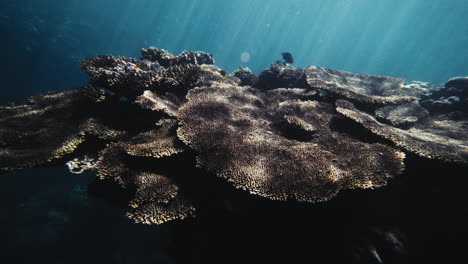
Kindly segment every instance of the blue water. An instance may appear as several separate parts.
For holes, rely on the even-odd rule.
[[[273,61],[281,59],[281,52],[287,51],[293,54],[296,66],[314,65],[355,72],[396,76],[411,80],[427,81],[439,86],[452,76],[468,76],[468,0],[220,0],[0,0],[0,51],[1,55],[0,74],[0,105],[37,93],[81,86],[87,83],[88,77],[80,68],[80,61],[83,57],[104,54],[138,57],[140,48],[155,46],[177,54],[184,50],[200,50],[213,53],[218,67],[231,72],[241,65],[249,67],[256,73],[269,66]],[[57,263],[171,263],[161,248],[165,244],[164,227],[153,228],[151,233],[147,227],[135,225],[123,215],[123,210],[83,195],[82,190],[93,177],[78,178],[70,175],[63,169],[28,170],[6,174],[4,184],[12,188],[7,192],[2,192],[3,217],[0,231],[7,234],[20,254],[26,249],[34,249],[21,257],[26,263],[40,256]],[[101,248],[98,260],[84,253],[92,251]],[[131,257],[141,257],[137,262]],[[123,250],[127,250],[126,255],[121,256]],[[73,251],[78,246],[82,251]]]
[[[438,86],[452,76],[468,75],[468,0],[285,0],[173,0],[169,1],[153,0],[2,0],[0,4],[0,32],[2,36],[1,46],[3,61],[0,70],[0,81],[4,86],[0,103],[16,100],[34,93],[80,86],[86,83],[87,77],[79,68],[79,62],[83,57],[105,54],[139,57],[140,47],[156,46],[177,54],[184,50],[202,50],[214,54],[218,66],[230,72],[240,65],[247,66],[257,73],[279,58],[282,51],[290,51],[295,57],[295,66],[315,65],[356,72],[397,76],[412,80],[428,81]],[[249,61],[241,61],[242,53],[249,55]]]

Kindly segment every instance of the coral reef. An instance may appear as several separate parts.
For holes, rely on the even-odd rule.
[[[214,64],[214,59],[212,54],[207,53],[199,51],[194,52],[190,51],[184,51],[177,56],[173,55],[166,50],[152,47],[146,49],[142,49],[141,54],[142,52],[142,58],[153,62],[157,62],[164,67],[168,67],[173,65],[188,64],[196,64],[200,65],[205,64]]]
[[[468,162],[468,135],[466,132],[466,122],[459,122],[452,120],[439,118],[435,117],[423,119],[417,123],[417,118],[411,120],[413,124],[410,128],[402,129],[381,123],[372,116],[355,108],[351,103],[340,99],[337,103],[337,111],[359,123],[374,133],[391,141],[397,146],[415,154],[431,159],[437,159],[449,162],[455,162],[464,163]],[[405,122],[408,116],[403,115],[397,118],[398,122]]]
[[[176,183],[149,168],[146,172],[141,165],[137,170],[129,169],[128,159],[160,159],[184,152],[188,146],[195,151],[198,166],[225,179],[236,187],[275,200],[293,200],[313,202],[329,200],[342,189],[371,188],[383,186],[403,170],[404,153],[382,143],[368,142],[343,129],[348,118],[362,125],[372,133],[391,141],[397,147],[424,157],[454,162],[466,162],[467,144],[463,123],[432,116],[415,102],[416,96],[427,96],[427,92],[419,92],[430,86],[423,83],[404,84],[402,79],[390,77],[358,74],[311,66],[301,69],[277,61],[257,77],[247,69],[241,68],[229,75],[211,64],[215,61],[209,53],[185,51],[176,57],[163,49],[150,48],[142,50],[142,60],[108,55],[84,59],[82,65],[91,77],[90,85],[85,88],[54,93],[33,98],[26,104],[2,108],[2,169],[26,167],[43,164],[70,154],[92,134],[111,144],[100,151],[98,165],[87,166],[86,159],[68,162],[72,171],[81,172],[87,168],[96,169],[101,178],[111,178],[124,187],[134,186],[137,190],[131,204],[134,210],[130,215],[139,222],[158,223],[171,219],[187,217],[193,209],[179,199],[169,203],[178,193],[172,193],[169,200],[167,190],[178,190]],[[106,128],[95,116],[97,104],[111,108],[126,104],[122,97],[126,98],[147,115],[152,115],[153,126],[150,122],[136,130],[123,122],[118,129]],[[343,98],[358,103],[364,110],[359,110]],[[414,92],[411,88],[416,85],[425,86]],[[322,97],[323,92],[334,95]]]
[[[155,129],[139,134],[131,138],[126,140],[121,143],[127,154],[138,157],[150,157],[159,158],[173,155],[184,151],[184,147],[181,141],[176,136],[177,120],[173,119],[161,119],[156,125]]]
[[[251,70],[247,67],[244,67],[240,66],[239,68],[232,72],[232,75],[239,78],[241,82],[240,81],[240,85],[253,85],[257,82],[258,78],[255,74],[253,74]]]
[[[415,177],[415,171],[422,170],[430,176],[447,168],[466,170],[468,156],[466,79],[460,78],[449,80],[444,88],[421,82],[404,83],[400,78],[353,73],[313,66],[299,68],[277,61],[257,76],[247,68],[241,68],[229,74],[215,66],[212,54],[186,51],[176,57],[163,49],[149,48],[142,50],[142,59],[106,55],[83,59],[82,67],[90,76],[90,85],[77,89],[65,90],[32,97],[28,100],[0,108],[0,171],[30,167],[67,165],[72,173],[78,174],[88,170],[95,171],[99,178],[96,185],[116,184],[122,195],[110,194],[126,200],[128,217],[139,223],[156,224],[197,216],[204,221],[199,230],[203,235],[212,225],[225,229],[222,220],[235,225],[247,219],[260,221],[256,228],[269,232],[281,224],[304,218],[300,229],[291,233],[310,242],[311,237],[340,240],[344,234],[353,238],[342,242],[344,247],[352,246],[361,258],[381,262],[405,253],[407,241],[400,215],[393,216],[403,202],[405,190],[393,182]],[[395,225],[371,227],[375,222],[395,220]],[[351,215],[353,230],[339,228]],[[242,237],[248,237],[254,231],[241,229],[236,229]],[[352,211],[365,205],[362,215]],[[262,214],[268,216],[268,224],[263,226]],[[214,241],[218,241],[220,235],[210,233]],[[323,248],[313,243],[317,253]],[[211,217],[217,213],[222,221]],[[323,247],[327,249],[333,245],[325,243]],[[418,185],[425,181],[417,177]],[[283,234],[285,241],[292,238]]]
[[[452,116],[452,118],[463,118],[468,112],[468,77],[455,77],[457,78],[452,78],[445,83],[443,87],[436,88],[432,89],[430,93],[424,97],[421,101],[421,105],[427,109],[432,113],[437,114],[448,114]]]
[[[85,88],[60,91],[32,97],[22,104],[18,104],[0,108],[0,169],[17,169],[42,165],[71,153],[90,136],[95,136],[107,140],[115,140],[123,136],[128,132],[115,128],[107,127],[99,116],[94,113],[97,109],[94,102],[101,100],[101,94],[93,94],[99,97],[91,97],[90,87]]]
[[[311,88],[320,89],[340,97],[350,100],[363,103],[372,104],[397,104],[406,103],[415,100],[415,97],[408,96],[394,95],[394,92],[389,92],[400,88],[403,84],[403,80],[399,78],[352,73],[314,66],[309,66],[303,69],[307,79],[307,83]]]
[[[414,102],[398,105],[389,105],[379,108],[375,110],[375,116],[381,119],[385,122],[389,123],[393,126],[402,128],[407,127],[429,116],[428,112],[418,104]]]
[[[386,91],[386,95],[389,96],[393,95],[396,96],[410,96],[414,97],[421,98],[430,94],[433,89],[435,89],[435,87],[430,84],[430,83],[418,81],[410,81],[412,82],[405,83],[402,85],[398,87],[394,87],[394,89]]]
[[[81,66],[90,76],[92,85],[98,87],[106,89],[113,93],[116,93],[122,96],[133,97],[139,95],[145,90],[160,87],[160,89],[168,89],[175,88],[183,89],[197,79],[197,73],[198,67],[193,64],[175,65],[168,68],[161,67],[157,62],[152,62],[145,60],[140,61],[132,58],[116,57],[109,55],[95,57],[84,59]]]
[[[115,143],[110,145],[99,153],[99,163],[97,167],[98,176],[102,179],[111,179],[118,182],[123,188],[135,188],[135,192],[133,197],[129,204],[131,208],[126,215],[136,222],[150,224],[160,224],[175,219],[183,219],[194,214],[195,209],[191,202],[186,199],[180,194],[179,189],[175,182],[168,177],[158,173],[156,168],[145,168],[141,166],[132,165],[132,161],[127,152],[129,143],[122,145]],[[174,153],[178,152],[171,147],[160,147],[161,153],[159,156],[166,155],[170,155],[171,151]],[[136,139],[131,141],[139,141]]]
[[[279,88],[303,88],[307,87],[304,71],[302,68],[297,68],[280,61],[276,61],[268,68],[264,70],[259,74],[257,82],[253,86],[260,89],[265,90]]]
[[[400,173],[403,167],[403,153],[381,144],[366,144],[330,129],[331,124],[337,116],[332,105],[310,100],[293,100],[301,90],[271,90],[267,93],[260,93],[257,89],[215,82],[210,86],[192,89],[187,96],[189,101],[181,109],[178,118],[181,124],[177,134],[186,144],[198,152],[198,165],[226,179],[237,187],[271,199],[284,200],[291,198],[300,201],[316,202],[331,199],[340,189],[355,188],[372,188],[385,185],[388,179]]]
[[[174,76],[169,77],[165,76],[159,79],[163,80],[157,84],[159,85],[152,86],[152,89],[144,91],[142,95],[138,96],[136,102],[144,109],[149,109],[155,111],[160,112],[172,117],[176,117],[178,110],[186,101],[186,95],[189,89],[198,86],[203,85],[208,82],[216,80],[222,80],[229,83],[236,83],[238,80],[234,78],[223,76],[223,71],[212,65],[202,65],[197,68],[196,72],[194,71],[190,72],[191,76],[195,78],[188,81],[185,74],[177,74]],[[190,64],[187,66],[181,66],[182,68],[193,67],[195,66]],[[181,81],[182,78],[183,84]]]

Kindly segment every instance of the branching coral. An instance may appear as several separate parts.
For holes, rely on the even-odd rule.
[[[81,66],[90,76],[92,84],[97,87],[104,88],[112,92],[122,96],[133,97],[140,95],[146,90],[158,91],[160,93],[169,92],[180,94],[185,94],[189,88],[191,88],[199,78],[199,65],[206,64],[213,64],[213,59],[211,54],[200,52],[192,52],[186,51],[178,56],[174,56],[166,51],[161,49],[151,48],[141,50],[143,58],[139,60],[133,58],[119,57],[108,55],[86,58],[82,62]]]
[[[153,47],[141,50],[143,59],[155,62],[156,60],[161,66],[168,67],[173,65],[186,64],[199,64],[197,65],[206,64],[214,64],[214,60],[212,55],[208,53],[198,51],[194,52],[190,51],[184,51],[177,56],[173,55],[166,50]]]
[[[139,95],[145,90],[153,90],[158,89],[162,91],[173,88],[186,89],[194,82],[198,79],[197,70],[198,72],[198,66],[194,64],[188,64],[176,65],[166,68],[162,67],[156,62],[152,62],[144,60],[140,61],[132,58],[116,57],[107,55],[83,59],[81,67],[87,71],[91,78],[91,82],[94,86],[107,89],[112,92],[124,96],[133,97]]]

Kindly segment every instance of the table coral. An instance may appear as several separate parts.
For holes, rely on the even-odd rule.
[[[447,115],[434,115],[421,107],[417,99],[430,93],[429,89],[413,93],[400,78],[352,73],[312,66],[300,69],[277,61],[258,76],[244,69],[229,74],[215,66],[210,53],[184,51],[177,57],[159,48],[142,49],[142,59],[137,59],[107,55],[84,59],[81,66],[90,75],[90,84],[82,88],[60,91],[32,97],[28,101],[0,108],[0,169],[4,170],[63,164],[70,159],[69,165],[76,174],[86,169],[95,170],[101,179],[114,181],[129,194],[127,215],[138,223],[156,224],[194,216],[199,204],[194,193],[211,193],[201,182],[214,175],[249,193],[275,200],[289,200],[315,203],[329,200],[341,190],[375,188],[386,185],[403,171],[405,151],[424,159],[435,158],[446,162],[467,163],[466,117],[460,117],[456,120]]]
[[[93,112],[96,108],[97,101],[101,100],[99,93],[93,95],[88,86],[81,89],[74,89],[48,93],[44,95],[40,95],[29,98],[26,102],[0,108],[0,169],[16,169],[43,165],[73,152],[81,144],[86,141],[87,136],[96,136],[107,140],[120,138],[125,135],[126,131],[106,126],[103,121]]]
[[[335,70],[316,66],[309,66],[304,69],[308,85],[313,88],[324,90],[337,96],[351,100],[368,104],[398,104],[410,102],[416,99],[415,97],[400,95],[395,95],[390,91],[398,89],[403,85],[403,79],[393,77],[361,74]]]
[[[291,198],[301,201],[315,202],[328,200],[341,189],[356,188],[372,188],[385,185],[390,178],[400,173],[403,168],[403,153],[381,144],[368,144],[354,139],[346,135],[330,129],[331,123],[337,116],[332,105],[310,100],[293,100],[297,91],[281,90],[277,92],[262,93],[255,89],[215,82],[210,86],[193,89],[188,94],[188,103],[184,105],[178,117],[181,124],[177,134],[185,143],[197,151],[198,165],[209,170],[233,183],[237,187],[271,199],[284,200]]]
[[[111,179],[117,182],[123,187],[127,189],[135,188],[133,197],[129,203],[130,208],[126,215],[136,222],[150,224],[160,224],[172,220],[185,218],[194,214],[195,208],[190,201],[184,198],[179,192],[179,188],[171,178],[158,173],[156,169],[150,167],[132,166],[132,158],[128,153],[128,143],[124,144],[115,143],[110,145],[99,153],[99,163],[97,167],[97,174],[102,179]],[[166,155],[169,148],[161,148]]]
[[[409,152],[431,159],[436,159],[448,162],[464,163],[468,163],[468,137],[466,123],[439,117],[428,117],[421,120],[416,120],[408,129],[403,129],[379,122],[375,117],[363,111],[356,109],[352,103],[340,99],[337,103],[337,111],[349,118],[359,123],[374,133],[391,141],[396,145]]]

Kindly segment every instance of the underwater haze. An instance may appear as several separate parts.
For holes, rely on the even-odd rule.
[[[0,50],[4,63],[0,64],[0,106],[41,93],[85,86],[90,82],[89,75],[79,66],[84,58],[106,54],[139,58],[141,49],[153,46],[177,55],[186,50],[211,53],[218,68],[231,72],[240,66],[249,67],[256,75],[282,57],[283,52],[290,52],[294,59],[293,67],[312,65],[357,73],[400,77],[409,82],[415,80],[441,86],[453,76],[468,76],[468,0],[94,0],[0,0]],[[4,188],[0,193],[0,203],[3,211],[0,215],[1,248],[13,259],[1,263],[176,263],[174,257],[187,258],[186,263],[205,263],[200,248],[209,253],[218,236],[244,234],[266,225],[260,220],[251,224],[246,216],[223,213],[224,218],[202,219],[206,226],[190,231],[196,225],[189,221],[158,225],[136,224],[125,216],[129,196],[110,201],[97,195],[101,190],[93,184],[97,174],[72,175],[63,163],[61,168],[39,168],[14,171],[0,171]],[[438,178],[425,184],[436,188],[421,195],[424,185],[407,191],[396,182],[399,197],[389,202],[398,214],[383,225],[395,218],[407,230],[411,213],[417,215],[420,211],[407,209],[416,204],[425,209],[437,205],[434,213],[419,216],[411,235],[420,237],[420,241],[444,235],[464,224],[468,211],[449,201],[465,195],[464,184],[457,184],[456,174],[447,176],[448,181],[439,181],[439,176],[444,174],[443,168],[433,172]],[[310,239],[298,242],[298,252],[306,252],[308,262],[309,246],[320,252],[320,245],[334,245],[336,241]],[[292,242],[265,231],[265,241],[280,241],[276,248],[264,248],[257,254],[273,251],[282,254],[281,247]],[[347,227],[346,222],[363,211],[358,205],[343,212],[349,219],[330,216],[336,226]],[[246,237],[227,244],[220,243],[218,255],[229,256],[242,253],[230,251]],[[331,205],[331,210],[348,198],[341,196],[326,205],[318,203],[318,212]],[[275,225],[264,229],[302,233],[300,229],[292,225],[283,230]],[[370,132],[357,137],[362,141],[379,142]],[[422,167],[432,162],[418,164],[416,155],[408,154],[406,160]],[[371,190],[367,190],[362,194],[348,196],[365,202]],[[453,196],[443,197],[437,188],[441,183],[447,192],[454,192]],[[253,239],[247,246],[254,252],[262,248]],[[219,198],[222,210],[232,210],[232,205]],[[291,211],[308,209],[303,203],[296,203]],[[212,240],[207,244],[199,243],[206,237],[205,229],[213,232],[205,241]],[[178,243],[184,245],[185,253],[170,246]],[[452,223],[433,228],[439,219]],[[261,217],[265,210],[272,215],[277,212],[266,208],[257,212]],[[305,219],[297,219],[299,227],[310,224]],[[244,195],[236,189],[223,195]],[[285,252],[283,263],[294,263]],[[455,240],[440,240],[452,248]],[[257,197],[254,207],[267,202]],[[227,226],[239,220],[238,229]],[[464,217],[451,217],[446,212],[453,212]],[[112,107],[106,114],[118,116]],[[136,62],[131,70],[139,70],[141,65]],[[433,169],[428,165],[421,177]],[[382,197],[387,198],[388,190],[383,188]],[[347,129],[338,126],[333,128],[340,132]],[[116,97],[119,103],[128,97]],[[274,203],[273,208],[287,208]],[[185,231],[195,235],[185,238]],[[407,203],[409,195],[417,197]],[[224,192],[216,189],[208,194]],[[456,238],[462,234],[449,233]],[[199,257],[198,262],[188,258]],[[218,228],[210,229],[213,222]],[[15,137],[22,134],[14,130]],[[408,170],[408,174],[421,172]],[[227,259],[218,263],[230,263]],[[406,257],[404,249],[399,252]],[[120,193],[112,189],[111,194]]]
[[[281,57],[281,52],[287,51],[293,54],[296,66],[316,65],[346,71],[402,77],[409,81],[417,80],[439,85],[454,76],[465,76],[468,68],[468,0],[315,0],[238,0],[234,1],[216,0],[174,0],[170,1],[154,0],[2,0],[0,4],[0,30],[3,40],[0,44],[4,59],[8,62],[1,65],[1,82],[4,86],[0,103],[4,104],[40,92],[81,86],[87,83],[87,76],[79,67],[81,58],[103,54],[139,57],[140,48],[155,46],[176,54],[184,50],[199,50],[212,53],[218,67],[231,71],[243,64],[257,73]]]

